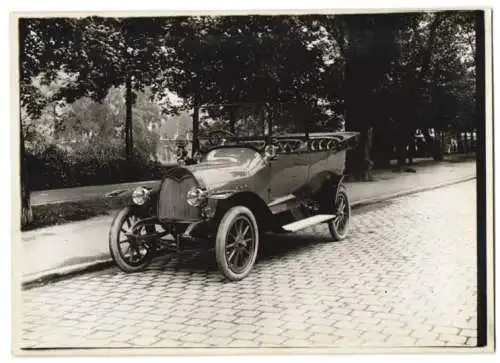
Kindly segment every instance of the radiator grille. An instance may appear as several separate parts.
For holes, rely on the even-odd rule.
[[[158,205],[158,216],[160,220],[183,220],[190,221],[199,219],[199,213],[198,208],[188,205],[186,199],[186,195],[189,189],[197,185],[196,181],[191,175],[185,176],[179,180],[172,177],[166,177],[163,181],[160,190]]]

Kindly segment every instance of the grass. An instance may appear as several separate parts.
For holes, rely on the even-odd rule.
[[[97,197],[89,200],[74,202],[66,202],[53,204],[33,206],[33,222],[23,227],[21,231],[27,231],[49,226],[59,225],[71,222],[85,220],[89,218],[104,215],[110,215],[111,211],[119,209],[129,204],[130,202],[129,198],[101,198]]]

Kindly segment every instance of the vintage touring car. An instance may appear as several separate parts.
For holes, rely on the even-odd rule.
[[[203,136],[195,135],[192,159],[180,158],[177,165],[168,170],[156,188],[139,187],[130,192],[131,204],[117,213],[112,223],[109,234],[109,247],[111,255],[119,268],[126,272],[142,271],[160,251],[175,251],[179,254],[194,249],[214,249],[219,270],[229,280],[240,280],[248,275],[255,263],[262,238],[266,232],[281,233],[294,232],[321,223],[327,224],[333,240],[341,240],[347,236],[351,212],[349,200],[343,180],[347,150],[356,146],[359,133],[351,132],[313,132],[308,129],[308,122],[301,121],[295,129],[280,130],[269,118],[263,122],[263,130],[251,134],[221,129],[209,132]],[[245,130],[246,119],[241,119],[241,130]]]

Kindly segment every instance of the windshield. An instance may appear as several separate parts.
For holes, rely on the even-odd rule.
[[[200,108],[200,131],[201,135],[208,135],[214,132],[222,132],[232,136],[237,139],[242,139],[263,138],[269,135],[270,128],[269,121],[272,120],[272,135],[277,137],[296,136],[305,136],[306,130],[306,124],[310,118],[316,119],[310,109],[307,105],[286,103],[270,104],[233,104],[204,106]]]
[[[249,138],[264,137],[267,133],[267,121],[268,117],[264,108],[262,105],[214,105],[210,106],[203,106],[200,110],[200,133],[207,135],[211,132],[222,130],[229,132],[237,138]]]
[[[242,147],[229,147],[225,148],[215,149],[207,153],[205,157],[205,161],[232,163],[240,165],[247,168],[252,168],[255,164],[260,162],[262,158],[259,153],[254,150],[250,148]]]

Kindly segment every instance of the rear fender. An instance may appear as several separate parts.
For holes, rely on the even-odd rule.
[[[332,180],[332,184],[334,188],[335,192],[335,196],[337,195],[340,188],[344,180],[345,176],[341,175],[343,176],[337,176]]]
[[[319,173],[312,177],[306,185],[302,187],[298,190],[294,192],[298,199],[304,199],[312,197],[323,194],[326,191],[333,192],[335,196],[345,176],[336,174],[330,171],[324,171]]]
[[[322,189],[317,195],[321,205],[327,210],[325,211],[330,211],[333,205],[342,184],[343,184],[344,176],[341,176],[333,174],[331,178],[324,184]]]

